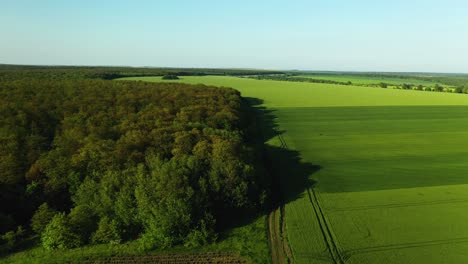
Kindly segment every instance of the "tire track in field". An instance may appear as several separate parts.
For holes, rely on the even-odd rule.
[[[345,259],[340,252],[338,245],[334,237],[330,226],[327,221],[324,213],[321,206],[316,193],[313,189],[307,187],[308,196],[314,210],[317,219],[319,224],[320,229],[328,250],[332,259],[333,263],[338,264],[345,264]],[[287,145],[284,139],[281,134],[276,131],[281,144],[281,148],[288,149]]]
[[[289,263],[293,263],[293,256],[292,251],[289,245],[288,240],[286,228],[286,213],[285,206],[283,203],[280,208],[280,218],[281,232],[280,230],[284,254],[285,252],[287,262]]]
[[[432,246],[451,244],[468,243],[468,237],[460,237],[462,238],[447,239],[439,240],[435,240],[419,242],[408,243],[394,244],[378,246],[361,248],[350,250],[344,252],[345,258],[348,259],[353,255],[362,254],[373,252],[378,252],[382,251],[395,250],[412,248]]]
[[[339,264],[345,264],[345,259],[341,253],[337,244],[336,240],[333,235],[331,228],[327,221],[323,211],[317,198],[317,195],[315,191],[308,188],[307,191],[309,199],[313,207],[323,236],[330,254],[334,263]]]
[[[369,206],[362,206],[343,208],[327,208],[328,211],[332,212],[353,211],[365,210],[395,208],[405,207],[422,206],[427,206],[443,204],[462,203],[467,203],[468,199],[451,199],[447,200],[432,201],[422,202],[405,203],[397,204],[388,204]]]

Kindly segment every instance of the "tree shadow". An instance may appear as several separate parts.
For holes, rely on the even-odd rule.
[[[263,106],[263,100],[256,98],[243,97],[245,125],[243,124],[247,129],[246,141],[248,145],[254,146],[256,158],[256,166],[259,171],[259,181],[260,189],[267,190],[267,201],[263,204],[259,206],[245,210],[226,209],[217,213],[223,217],[217,227],[221,240],[229,235],[223,234],[223,230],[228,230],[250,224],[261,215],[265,215],[283,205],[300,198],[304,195],[305,190],[314,186],[316,182],[311,179],[312,174],[320,170],[320,166],[302,161],[298,151],[288,149],[281,135],[287,131],[280,130],[277,122],[277,118],[274,109],[269,109]],[[279,145],[268,142],[275,138],[284,144]]]
[[[266,176],[270,178],[271,186],[270,190],[271,206],[270,210],[298,199],[302,197],[306,189],[313,187],[316,183],[310,176],[318,171],[322,168],[318,165],[303,161],[299,152],[288,148],[287,144],[282,136],[286,131],[280,129],[277,121],[276,110],[263,107],[264,101],[260,99],[247,97],[245,99],[248,103],[255,119],[257,129],[256,134],[256,138],[261,140],[261,144],[263,156],[263,162],[265,169]],[[269,144],[269,141],[276,137],[280,144]]]

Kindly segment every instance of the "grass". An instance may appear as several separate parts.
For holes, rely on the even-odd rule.
[[[402,78],[390,77],[372,77],[352,75],[299,75],[294,77],[305,78],[315,79],[322,80],[328,80],[342,82],[346,82],[350,81],[354,84],[365,85],[385,83],[392,85],[412,84],[417,85],[433,86],[437,83],[431,81],[418,79],[409,77]]]
[[[429,93],[414,91],[319,84],[252,80],[228,77],[184,77],[182,82],[234,87],[241,91],[244,96],[264,99],[264,106],[273,111],[277,122],[289,149],[297,152],[296,160],[289,160],[277,154],[277,169],[283,178],[283,187],[286,198],[286,221],[289,240],[296,263],[333,263],[323,232],[325,226],[329,228],[327,239],[332,240],[342,259],[349,263],[468,263],[468,114],[468,96],[448,93]],[[313,202],[319,204],[323,212],[323,221],[316,215],[307,190],[313,190],[317,197]],[[279,146],[279,141],[275,138],[270,141],[272,147]],[[159,78],[140,78],[157,82]]]

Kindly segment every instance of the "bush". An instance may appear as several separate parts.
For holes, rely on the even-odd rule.
[[[211,223],[208,224],[208,228],[206,222],[202,220],[199,228],[192,230],[188,235],[184,244],[185,247],[197,247],[205,245],[211,242],[216,240],[217,236],[212,230],[214,229],[210,226],[214,225],[214,219],[213,221],[211,217],[207,219],[211,219]],[[210,220],[207,221],[210,222]]]
[[[52,219],[43,232],[41,237],[41,241],[44,248],[48,250],[57,249],[67,249],[72,248],[79,247],[82,243],[80,236],[73,231],[69,219],[65,213],[57,213]]]
[[[115,220],[111,220],[107,217],[103,217],[99,222],[97,231],[92,235],[92,242],[96,244],[120,244],[121,240],[120,230],[119,230],[117,222]]]
[[[162,80],[179,80],[179,77],[177,75],[171,74],[167,74],[166,76],[165,74],[162,78]]]
[[[41,234],[45,229],[47,225],[51,220],[57,212],[49,207],[47,203],[42,203],[36,211],[31,219],[31,226],[32,230],[38,234]]]

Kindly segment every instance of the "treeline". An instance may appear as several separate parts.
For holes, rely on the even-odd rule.
[[[260,207],[267,197],[268,184],[263,174],[248,132],[248,116],[240,93],[232,89],[179,84],[111,81],[99,80],[55,80],[27,78],[0,82],[0,235],[0,251],[7,252],[12,250],[26,238],[36,234],[46,249],[71,248],[93,243],[119,243],[138,238],[142,249],[159,248],[180,244],[195,246],[215,241],[217,231],[226,219],[240,211]]]
[[[267,74],[279,74],[282,72],[265,70],[221,69],[206,69],[184,68],[144,68],[122,67],[96,67],[52,66],[32,66],[10,65],[0,65],[0,81],[24,79],[27,78],[54,80],[87,79],[91,78],[96,79],[103,79],[110,80],[125,77],[161,76],[167,75],[184,76],[226,75],[237,76],[262,75]]]
[[[260,80],[271,80],[280,81],[301,82],[318,83],[329,84],[348,85],[352,85],[351,81],[344,82],[329,80],[317,79],[301,77],[297,77],[290,75],[257,75],[259,76],[250,77],[252,78]]]
[[[260,80],[267,80],[284,81],[297,82],[320,83],[326,84],[347,85],[384,88],[390,88],[408,90],[428,91],[458,93],[468,93],[468,78],[460,77],[437,77],[432,78],[426,77],[418,77],[406,76],[405,78],[411,77],[411,78],[429,81],[441,81],[440,83],[446,83],[458,84],[451,87],[445,87],[437,83],[432,86],[424,85],[417,85],[409,83],[398,84],[394,84],[382,82],[373,84],[354,84],[350,81],[346,81],[346,82],[330,80],[315,79],[307,77],[296,77],[295,75],[287,74],[279,74],[277,75],[266,75],[250,76],[249,78]],[[398,76],[398,78],[404,78],[403,76],[393,75],[373,75],[369,74],[365,75],[361,75],[354,74],[357,76],[364,76],[373,77],[380,76],[393,77]]]
[[[468,74],[439,73],[395,73],[387,72],[389,73],[379,72],[306,72],[308,71],[300,72],[302,71],[297,72],[293,71],[294,72],[286,72],[286,74],[291,75],[321,75],[319,76],[327,75],[331,77],[336,76],[344,75],[360,77],[379,78],[385,78],[406,79],[410,78],[412,79],[442,84],[455,87],[460,88],[468,87]]]

